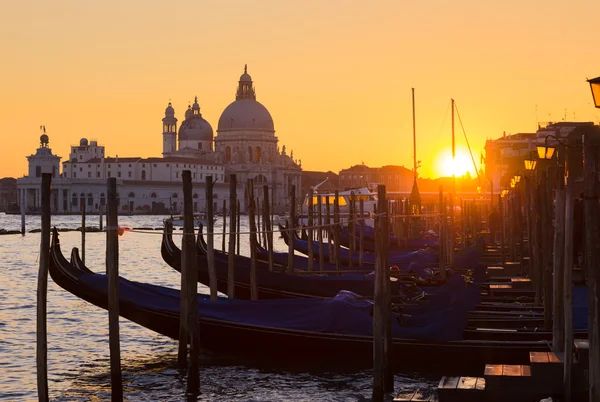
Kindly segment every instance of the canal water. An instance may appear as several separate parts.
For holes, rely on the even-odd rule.
[[[50,399],[54,401],[110,401],[110,378],[107,312],[74,296],[60,288],[49,277],[48,296],[48,354]],[[36,294],[40,239],[39,232],[24,235],[0,235],[0,397],[1,401],[24,401],[37,400],[35,347],[36,337]],[[204,401],[369,401],[372,388],[372,371],[329,372],[318,369],[324,362],[315,361],[314,368],[291,371],[270,367],[243,366],[234,362],[215,362],[206,357],[201,367],[201,394],[198,399]],[[185,393],[185,374],[176,370],[177,342],[148,330],[125,319],[120,319],[121,354],[125,399],[132,401],[183,401]],[[161,228],[164,216],[121,216],[118,224],[141,229],[119,236],[120,274],[127,279],[175,288],[179,287],[180,276],[162,260],[160,253],[161,230],[141,230],[142,228]],[[97,273],[105,270],[105,233],[87,233],[86,238],[86,265]],[[438,378],[427,378],[415,373],[396,373],[395,389],[433,387]],[[81,232],[64,232],[60,235],[63,252],[68,256],[72,247],[81,247]],[[79,216],[54,216],[51,225],[61,228],[78,228],[82,222]],[[20,216],[0,214],[0,229],[20,230]],[[26,216],[27,231],[40,228],[40,216]],[[86,226],[98,226],[98,216],[88,216]],[[276,239],[276,249],[287,250],[282,240]],[[242,252],[248,252],[248,238],[242,240]],[[222,221],[217,221],[215,233],[222,233]],[[214,246],[220,248],[221,238],[217,235]],[[199,292],[207,293],[208,289],[200,285]],[[248,223],[243,221],[241,230],[245,231]]]

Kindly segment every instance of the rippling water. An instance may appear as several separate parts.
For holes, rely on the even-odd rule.
[[[110,378],[107,312],[73,296],[60,288],[49,277],[48,294],[48,355],[50,399],[60,401],[95,401],[110,400]],[[40,237],[38,233],[0,236],[0,375],[0,400],[24,401],[37,399],[35,350],[36,334],[36,295]],[[361,401],[371,398],[372,370],[343,373],[318,371],[319,362],[315,362],[315,371],[285,371],[214,362],[206,357],[201,367],[201,394],[198,401]],[[120,325],[121,353],[125,399],[135,401],[182,401],[185,394],[185,374],[176,370],[177,342],[121,318]],[[179,274],[164,263],[160,255],[160,231],[146,233],[127,232],[119,238],[120,275],[129,279],[177,288],[180,280]],[[86,238],[86,265],[96,272],[104,271],[105,253],[105,233],[87,233]],[[437,382],[434,378],[427,379],[410,373],[395,376],[396,389],[431,386]],[[133,228],[161,226],[163,217],[155,216],[119,217],[119,223]],[[68,256],[72,247],[81,246],[81,233],[65,232],[60,235],[63,252]],[[78,216],[55,216],[51,224],[61,228],[78,228],[81,222]],[[0,229],[15,230],[20,228],[20,216],[0,214]],[[27,216],[27,231],[40,227],[40,216]],[[88,216],[86,226],[98,226],[98,216]],[[276,248],[286,249],[285,243],[277,239]],[[214,230],[218,233],[223,229],[220,220]],[[220,247],[221,239],[217,235],[214,246]],[[247,250],[247,241],[242,240],[242,251]],[[207,292],[207,288],[200,286],[199,292]]]

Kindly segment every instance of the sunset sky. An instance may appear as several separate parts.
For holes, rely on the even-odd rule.
[[[162,151],[162,118],[170,98],[180,122],[189,102],[197,95],[203,115],[216,131],[219,114],[234,99],[237,82],[245,63],[256,87],[257,99],[271,111],[280,146],[285,144],[306,170],[338,171],[363,162],[371,167],[394,164],[412,167],[412,131],[411,86],[416,90],[417,158],[423,162],[419,174],[430,178],[442,174],[439,161],[451,144],[450,99],[454,98],[477,162],[486,138],[497,138],[503,133],[534,132],[538,121],[599,121],[600,109],[594,109],[587,79],[600,75],[600,42],[597,24],[600,7],[598,0],[490,1],[473,0],[387,1],[200,1],[33,1],[2,2],[0,32],[0,114],[4,128],[0,145],[0,176],[22,177],[27,167],[25,156],[34,153],[39,144],[39,125],[46,125],[53,153],[68,158],[69,147],[85,137],[106,146],[108,156],[159,156]],[[466,149],[463,132],[457,118],[457,147]]]

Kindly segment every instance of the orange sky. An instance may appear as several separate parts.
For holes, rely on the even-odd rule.
[[[257,99],[271,111],[280,143],[288,148],[307,170],[339,170],[361,162],[371,166],[398,164],[412,168],[412,132],[411,87],[416,87],[418,159],[422,161],[421,177],[439,175],[437,155],[451,145],[449,102],[454,97],[477,161],[486,138],[498,138],[502,133],[533,132],[537,121],[582,121],[598,121],[600,114],[593,106],[587,79],[600,75],[600,46],[596,28],[600,3],[592,0],[567,1],[547,0],[488,2],[479,0],[449,1],[313,1],[293,2],[276,0],[207,2],[139,0],[91,2],[76,0],[38,1],[4,2],[0,7],[4,19],[0,27],[0,116],[4,127],[0,144],[0,176],[22,176],[27,169],[25,156],[34,152],[39,143],[39,125],[46,125],[54,153],[67,158],[70,146],[84,136],[106,146],[108,156],[159,156],[162,150],[161,119],[170,98],[180,121],[189,102],[197,94],[203,115],[215,129],[221,112],[234,98],[236,84],[246,62],[256,85]],[[457,119],[457,145],[465,144]]]

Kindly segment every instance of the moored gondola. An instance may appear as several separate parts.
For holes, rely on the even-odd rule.
[[[368,367],[372,365],[373,342],[371,333],[372,327],[371,302],[350,292],[343,292],[330,299],[269,300],[255,302],[221,299],[214,304],[204,295],[198,297],[200,331],[202,347],[217,353],[263,363],[270,362],[282,366],[318,363],[320,367],[328,365],[344,368],[355,366]],[[435,367],[450,370],[482,370],[484,364],[493,361],[499,363],[527,362],[529,350],[549,351],[547,342],[509,342],[454,340],[465,309],[459,304],[441,309],[430,317],[424,315],[416,316],[411,320],[401,319],[398,314],[393,314],[393,340],[390,355],[392,365],[396,367]],[[179,291],[162,287],[119,278],[120,312],[121,316],[168,337],[177,339],[179,324]],[[54,230],[50,255],[50,276],[60,287],[101,308],[107,308],[107,278],[67,261],[62,254],[57,234]]]

